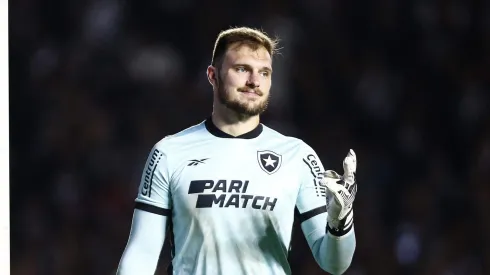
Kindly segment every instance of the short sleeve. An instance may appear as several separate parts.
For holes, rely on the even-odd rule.
[[[326,212],[326,188],[318,184],[323,176],[324,168],[319,158],[316,153],[312,148],[305,144],[301,151],[301,161],[299,171],[299,175],[300,187],[296,203],[297,210],[299,211],[301,221],[307,220],[315,216]]]
[[[143,170],[136,200],[136,208],[142,210],[154,213],[168,216],[172,207],[169,178],[167,157],[158,142],[152,149],[148,157]]]

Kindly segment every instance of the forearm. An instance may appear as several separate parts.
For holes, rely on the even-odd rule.
[[[301,226],[309,246],[316,261],[322,269],[332,274],[343,274],[351,264],[356,246],[356,240],[353,226],[350,227],[349,231],[341,236],[335,236],[327,230],[327,213],[322,213],[302,222]]]
[[[354,229],[353,227],[347,234],[339,237],[335,236],[328,232],[324,236],[313,243],[311,248],[315,259],[322,269],[332,274],[343,274],[349,267],[352,261],[356,245],[356,241]]]
[[[140,274],[151,275],[155,274],[157,264],[159,256],[159,253],[155,253],[155,251],[147,251],[144,249],[139,249],[142,247],[134,246],[128,246],[125,250],[121,258],[117,272],[117,275],[133,275]]]
[[[165,237],[165,230],[167,217],[143,211],[137,209],[134,213],[131,231],[128,242],[121,258],[116,275],[153,275],[155,272]]]

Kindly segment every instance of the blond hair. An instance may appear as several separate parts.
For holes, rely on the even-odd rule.
[[[273,39],[264,32],[260,30],[247,27],[238,27],[236,28],[231,28],[220,32],[216,40],[213,52],[211,64],[213,66],[220,65],[223,57],[228,49],[230,45],[237,43],[239,46],[244,44],[250,47],[255,50],[260,47],[264,47],[272,57],[273,57],[277,50],[278,40],[277,38]]]

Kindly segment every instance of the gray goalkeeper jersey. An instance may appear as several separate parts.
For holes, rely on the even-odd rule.
[[[209,119],[201,123],[159,141],[152,150],[146,163],[136,201],[136,208],[168,217],[173,227],[166,235],[171,238],[173,249],[172,265],[174,274],[291,274],[287,258],[291,239],[295,208],[299,211],[302,229],[311,249],[322,249],[319,245],[314,248],[314,244],[326,236],[326,224],[327,220],[325,190],[319,183],[323,168],[320,160],[312,148],[299,139],[285,136],[261,124],[252,131],[241,136],[233,137],[221,131]],[[312,251],[315,257],[328,257],[328,252]]]

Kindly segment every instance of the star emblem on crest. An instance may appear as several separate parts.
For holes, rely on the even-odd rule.
[[[280,168],[282,161],[282,156],[272,151],[266,150],[262,151],[258,151],[257,154],[257,158],[260,168],[269,175],[275,173]]]

